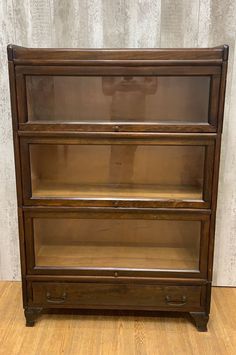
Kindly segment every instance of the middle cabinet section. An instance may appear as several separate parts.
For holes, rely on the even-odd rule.
[[[80,135],[75,137],[60,138],[59,136],[50,136],[21,137],[21,159],[23,183],[24,204],[29,205],[66,205],[89,206],[140,207],[183,207],[210,208],[211,187],[213,168],[214,139],[206,135],[197,136],[193,135],[174,135],[170,138],[163,134],[159,135],[131,134],[106,134],[99,137],[95,134]]]

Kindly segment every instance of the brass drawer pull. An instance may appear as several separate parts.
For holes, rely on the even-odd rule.
[[[182,296],[181,300],[175,300],[173,299],[172,301],[171,296],[167,295],[165,298],[165,300],[168,305],[175,306],[184,306],[187,302],[187,298],[186,296]]]
[[[46,294],[46,298],[48,303],[61,304],[65,302],[67,297],[67,295],[65,291],[62,296],[63,297],[58,298],[52,297],[50,293],[51,292],[47,292]]]

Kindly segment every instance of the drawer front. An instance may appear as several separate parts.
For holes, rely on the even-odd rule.
[[[26,205],[62,205],[85,206],[144,207],[187,207],[210,208],[213,168],[214,140],[206,136],[202,138],[185,135],[166,137],[161,135],[136,137],[132,135],[127,138],[121,137],[108,137],[101,135],[97,138],[90,136],[86,138],[80,136],[76,138],[35,138],[21,138],[21,152],[24,200]]]
[[[206,276],[209,230],[209,217],[207,213],[180,212],[176,211],[162,212],[158,210],[144,209],[83,209],[59,210],[55,209],[40,210],[32,208],[24,212],[25,235],[28,260],[28,273],[49,274],[63,273],[68,274],[126,276],[131,274],[148,276],[169,275],[176,277],[193,277],[202,278]]]
[[[32,304],[45,307],[61,307],[104,308],[137,309],[152,309],[175,310],[185,311],[192,310],[200,310],[203,306],[203,292],[204,286],[175,286],[140,284],[111,284],[89,283],[39,282],[32,282]]]
[[[29,67],[17,68],[17,93],[18,101],[22,103],[19,107],[19,119],[22,129],[49,129],[75,129],[87,131],[160,131],[210,132],[216,131],[217,123],[217,110],[221,69],[215,66],[173,67],[138,67],[134,68],[108,67],[99,68],[61,67],[57,68],[51,67]]]

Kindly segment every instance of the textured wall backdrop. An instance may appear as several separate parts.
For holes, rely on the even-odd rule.
[[[201,47],[214,46],[225,43],[230,45],[230,58],[223,138],[222,159],[220,177],[218,213],[216,238],[214,284],[219,285],[236,285],[236,98],[236,63],[235,46],[236,24],[236,0],[90,0],[0,0],[0,162],[0,279],[20,279],[20,274],[16,209],[16,197],[9,95],[6,49],[8,42],[24,46],[37,47],[176,47]]]

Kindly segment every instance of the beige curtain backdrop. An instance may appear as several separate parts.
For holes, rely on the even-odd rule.
[[[86,0],[0,0],[0,157],[0,279],[20,280],[20,271],[16,207],[16,199],[11,120],[9,94],[6,48],[8,42],[24,46],[37,47],[105,47],[109,48],[126,47],[152,48],[157,47],[203,47],[214,46],[226,43],[230,45],[230,52],[222,152],[217,219],[214,273],[214,285],[236,285],[236,65],[235,46],[236,24],[236,0]]]

